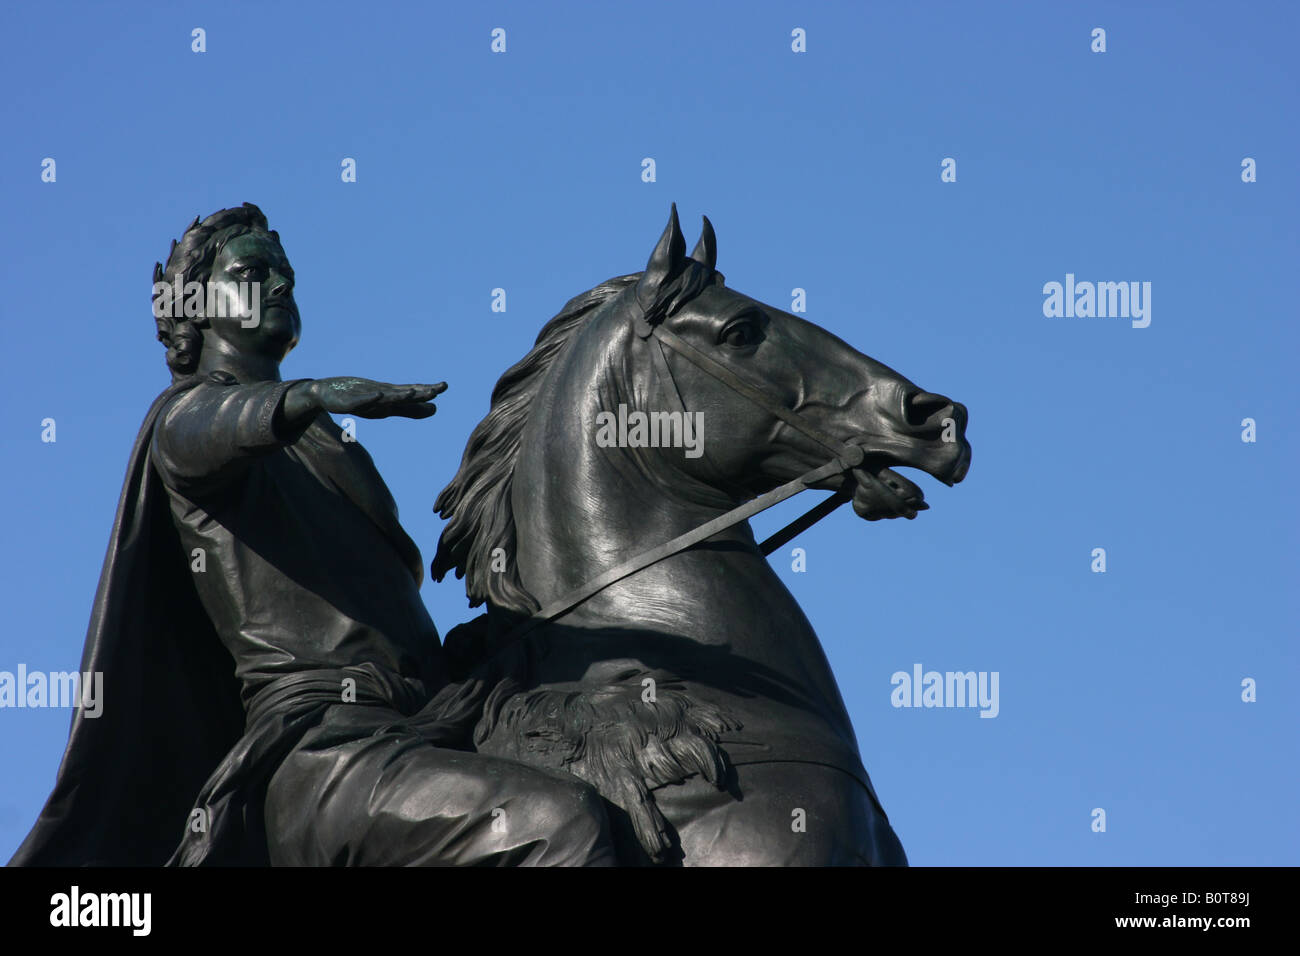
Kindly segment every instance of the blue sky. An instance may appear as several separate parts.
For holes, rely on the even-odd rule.
[[[918,3],[398,4],[343,4],[6,5],[0,110],[0,311],[5,412],[0,496],[8,504],[0,563],[0,671],[75,669],[129,449],[147,405],[168,379],[148,308],[148,273],[195,215],[255,201],[280,233],[297,275],[304,339],[282,368],[285,378],[353,374],[395,382],[448,380],[434,420],[363,421],[357,435],[379,464],[427,561],[442,526],[431,510],[498,378],[571,295],[643,265],[675,200],[692,244],[703,213],[715,223],[727,285],[788,310],[794,287],[807,290],[807,317],[925,387],[967,404],[974,455],[969,478],[953,490],[919,477],[933,509],[913,521],[863,523],[845,508],[802,537],[807,572],[772,558],[819,632],[853,719],[867,769],[914,864],[1298,864],[1297,717],[1296,292],[1298,9],[1289,3]],[[0,709],[0,858],[20,843],[48,793],[67,736],[68,710]],[[924,669],[999,672],[1001,712],[891,707],[892,673]],[[1151,322],[1044,316],[1043,285],[1076,280],[1151,282]],[[423,590],[441,632],[471,616],[459,581]],[[754,522],[760,536],[814,503],[800,498]],[[357,160],[357,182],[340,182],[342,158]],[[490,311],[494,287],[507,289],[507,312]],[[207,52],[191,52],[192,28],[206,29]],[[506,53],[488,49],[495,27],[506,29]],[[57,442],[41,442],[43,418],[56,419]],[[807,52],[791,51],[792,29],[806,29]],[[940,182],[946,157],[957,160],[957,182]],[[1093,548],[1106,549],[1106,573],[1091,571]],[[1242,182],[1243,158],[1257,161],[1257,182]],[[41,182],[43,158],[56,160],[56,182]],[[1257,441],[1242,442],[1242,419],[1256,420]],[[656,160],[656,182],[641,181],[643,158]],[[1095,27],[1106,29],[1106,52],[1090,50]],[[1242,701],[1243,679],[1257,681],[1257,701]]]

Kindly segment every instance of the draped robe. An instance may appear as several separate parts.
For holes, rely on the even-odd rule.
[[[595,791],[571,777],[472,752],[471,735],[489,688],[483,679],[448,684],[438,634],[418,593],[424,570],[419,551],[400,526],[394,500],[368,454],[324,414],[289,429],[280,408],[292,381],[240,382],[227,372],[175,383],[154,401],[133,448],[86,639],[81,669],[105,673],[105,713],[91,720],[77,710],[54,792],[10,865],[485,864],[612,864],[606,809]]]

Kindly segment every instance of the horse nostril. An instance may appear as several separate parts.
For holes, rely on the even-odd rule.
[[[946,411],[952,407],[952,401],[944,396],[921,391],[914,393],[904,399],[904,418],[908,425],[918,427],[926,425],[935,414]]]

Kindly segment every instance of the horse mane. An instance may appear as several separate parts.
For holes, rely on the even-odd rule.
[[[489,413],[471,433],[457,473],[436,499],[435,510],[446,521],[431,568],[434,579],[440,581],[453,569],[457,579],[466,578],[466,591],[472,608],[488,602],[495,607],[529,616],[541,606],[520,580],[515,560],[516,534],[511,497],[514,470],[522,434],[549,368],[600,307],[640,279],[641,272],[613,278],[570,300],[541,330],[530,352],[502,375],[493,389]],[[493,551],[501,547],[506,555],[504,570],[492,570]]]

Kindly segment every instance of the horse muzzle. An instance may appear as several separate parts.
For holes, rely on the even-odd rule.
[[[920,391],[904,395],[899,413],[890,416],[889,440],[882,442],[865,439],[849,440],[864,449],[864,461],[859,467],[853,468],[841,489],[841,493],[851,493],[855,513],[867,520],[901,517],[912,519],[921,511],[929,508],[921,488],[897,472],[893,467],[909,467],[923,471],[950,487],[962,481],[968,473],[972,451],[965,435],[968,414],[965,407],[942,396]]]

